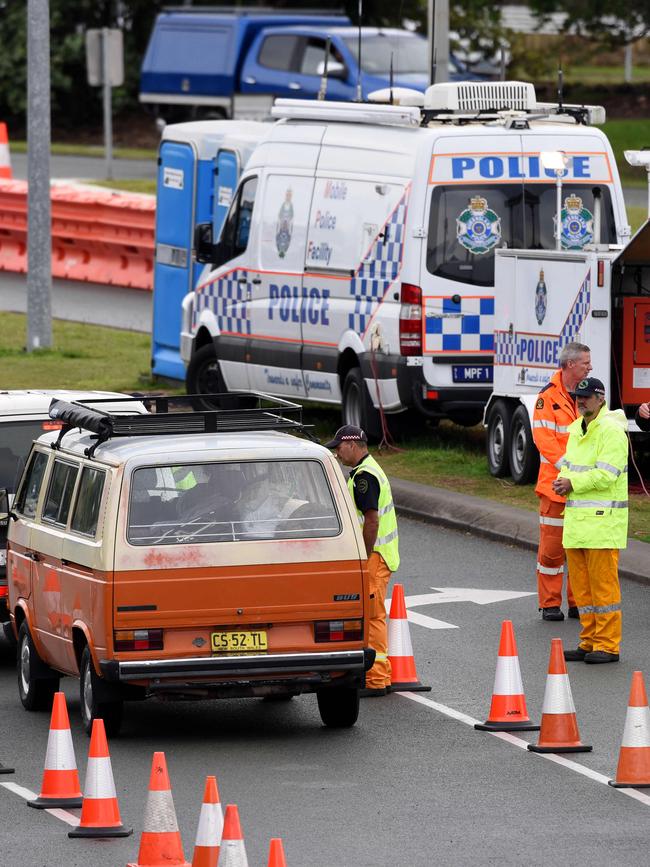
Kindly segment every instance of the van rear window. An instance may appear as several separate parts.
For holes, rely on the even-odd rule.
[[[322,464],[316,461],[262,461],[254,462],[194,464],[136,469],[132,476],[127,536],[132,545],[155,545],[206,542],[243,542],[255,540],[283,540],[331,537],[340,534],[341,526]]]

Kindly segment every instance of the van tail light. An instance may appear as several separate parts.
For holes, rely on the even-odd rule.
[[[163,650],[163,629],[140,629],[138,630],[122,630],[114,632],[114,651]]]
[[[604,287],[604,280],[605,264],[603,259],[599,259],[597,263],[597,287]]]
[[[416,356],[422,354],[422,293],[420,287],[407,283],[402,283],[400,297],[399,333],[400,351],[401,356]]]
[[[363,639],[363,620],[338,620],[336,621],[319,621],[315,622],[315,642],[358,641]]]
[[[1,586],[0,584],[0,598],[7,597],[8,595],[8,587],[6,584],[2,584]]]

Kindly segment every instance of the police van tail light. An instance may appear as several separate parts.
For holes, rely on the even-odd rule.
[[[315,642],[354,641],[362,640],[363,636],[363,620],[339,620],[337,621],[319,621],[315,622]]]
[[[421,288],[412,284],[402,283],[400,297],[401,304],[399,322],[400,354],[404,356],[422,355],[422,295]]]
[[[163,629],[140,629],[138,630],[122,630],[114,632],[114,647],[115,651],[163,650]]]

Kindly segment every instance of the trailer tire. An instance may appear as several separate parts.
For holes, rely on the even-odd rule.
[[[507,401],[497,400],[491,407],[488,414],[486,444],[488,468],[491,475],[495,477],[502,477],[508,475],[509,469],[509,454],[511,411]]]
[[[539,469],[539,455],[533,439],[528,412],[525,406],[521,405],[516,408],[511,420],[509,452],[510,470],[513,481],[519,485],[527,484],[536,479]]]
[[[342,424],[351,425],[362,428],[365,432],[369,441],[375,441],[379,439],[381,434],[381,426],[379,413],[373,405],[360,368],[354,367],[348,371],[344,381],[341,406]]]

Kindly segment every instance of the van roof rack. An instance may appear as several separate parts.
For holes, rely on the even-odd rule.
[[[165,396],[137,396],[129,398],[104,398],[69,402],[57,399],[51,401],[49,409],[50,418],[64,422],[53,448],[59,448],[64,435],[75,427],[95,433],[96,442],[83,453],[92,458],[98,446],[110,439],[120,437],[234,432],[238,433],[269,430],[300,432],[314,440],[308,429],[313,426],[302,424],[302,405],[261,393],[239,392],[229,392],[216,394]],[[118,402],[123,403],[131,401],[145,404],[149,411],[145,414],[111,414],[109,404]],[[214,409],[206,409],[206,403],[215,403]]]

